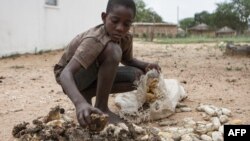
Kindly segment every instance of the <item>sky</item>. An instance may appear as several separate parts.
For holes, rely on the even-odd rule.
[[[194,17],[194,14],[205,10],[209,12],[210,13],[214,12],[216,8],[216,3],[227,2],[231,1],[229,0],[143,0],[146,4],[147,8],[151,8],[155,11],[162,17],[165,22],[175,23],[176,25],[177,21],[178,13],[177,7],[179,7],[179,20],[189,17]]]

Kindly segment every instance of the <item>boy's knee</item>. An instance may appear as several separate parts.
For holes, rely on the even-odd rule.
[[[122,51],[119,45],[111,42],[109,43],[108,43],[101,55],[102,60],[105,60],[110,62],[111,63],[119,63],[121,61],[122,55]]]

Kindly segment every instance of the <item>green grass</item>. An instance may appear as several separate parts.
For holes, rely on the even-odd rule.
[[[210,37],[194,36],[190,36],[192,37],[176,38],[155,38],[153,42],[157,43],[168,44],[180,44],[197,43],[211,43],[226,42],[243,43],[250,43],[250,37],[245,36],[229,37]],[[146,40],[142,38],[138,38],[135,40],[144,41]]]
[[[13,59],[17,58],[21,56],[22,55],[18,53],[14,53],[16,54],[7,55],[0,57],[0,59],[2,59],[13,58]]]

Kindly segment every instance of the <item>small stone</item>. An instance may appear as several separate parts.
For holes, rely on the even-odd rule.
[[[163,121],[159,123],[159,126],[172,126],[177,124],[178,122],[174,120],[169,120],[171,121]]]
[[[181,136],[181,141],[193,141],[192,137],[188,134],[184,134],[186,135]]]
[[[173,133],[173,135],[172,139],[175,141],[180,141],[181,140],[181,136],[179,134],[175,133]]]
[[[120,122],[122,123],[119,123],[116,125],[127,131],[129,131],[128,126],[124,123]]]
[[[228,117],[225,115],[221,115],[219,118],[221,123],[223,124],[229,121]]]
[[[183,107],[179,109],[182,111],[180,112],[191,112],[193,110],[191,108],[187,107]]]
[[[212,141],[212,138],[209,136],[204,134],[202,135],[201,136],[201,140],[208,141]]]
[[[201,106],[197,107],[196,106],[196,110],[199,112],[202,112]]]
[[[176,107],[178,108],[187,107],[188,107],[186,104],[182,103],[178,103]]]
[[[223,134],[224,134],[224,126],[222,126],[224,125],[220,126],[219,131],[220,132]]]
[[[208,134],[207,135],[211,137],[212,137],[212,133],[214,132],[211,131],[206,133]]]
[[[207,132],[213,131],[214,130],[214,126],[213,123],[208,123],[207,125],[206,123],[206,128]]]
[[[165,139],[169,139],[173,137],[173,134],[168,132],[160,132],[157,134]]]
[[[209,121],[211,117],[207,114],[206,113],[202,113],[201,115],[205,121]]]
[[[192,133],[188,135],[190,135],[190,136],[193,140],[194,141],[200,141],[200,136],[196,134]]]
[[[134,124],[132,124],[134,128],[136,133],[141,134],[145,133],[147,131],[145,129],[141,127]]]
[[[171,132],[171,133],[179,131],[178,130],[178,128],[176,127],[166,127],[168,128],[164,128],[163,131],[167,132]]]
[[[180,113],[181,112],[180,108],[176,108],[175,111],[176,113]]]
[[[200,134],[206,134],[207,132],[207,130],[206,125],[202,124],[197,124],[197,127],[195,129],[196,132]]]
[[[211,116],[215,116],[216,115],[215,110],[210,107],[211,106],[206,105],[205,104],[202,108],[203,111],[207,113],[207,114]]]
[[[234,125],[238,125],[243,124],[243,121],[239,119],[232,119],[234,120],[230,120],[229,123],[229,124]]]
[[[232,116],[231,110],[230,110],[226,108],[221,108],[222,112],[222,114],[227,116],[230,117]]]
[[[211,119],[212,125],[213,123],[214,130],[218,130],[221,125],[220,121],[218,117],[212,117]]]
[[[148,130],[153,134],[156,135],[161,131],[160,129],[156,127],[153,127]]]
[[[160,141],[176,141],[174,139],[170,138],[165,138],[160,136]],[[158,140],[156,139],[151,139],[153,138],[149,139],[150,140]]]
[[[149,135],[146,135],[140,138],[142,139],[139,140],[143,141],[147,141],[149,139]]]
[[[193,133],[194,129],[192,128],[181,128],[178,130],[178,134],[181,136],[187,134]]]
[[[216,116],[220,117],[218,116],[221,116],[223,114],[221,109],[217,109],[215,110]]]
[[[180,141],[182,135],[193,132],[193,129],[186,129],[182,127],[169,127],[162,130],[165,132],[173,133],[172,134],[172,138],[176,141],[176,140]]]
[[[196,126],[196,122],[191,118],[187,118],[183,119],[183,124],[185,128],[195,128]]]
[[[224,140],[222,134],[219,132],[217,131],[212,133],[212,137],[213,141],[223,141]]]

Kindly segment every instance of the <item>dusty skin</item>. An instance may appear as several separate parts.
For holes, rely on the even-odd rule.
[[[199,103],[210,104],[220,107],[225,107],[233,111],[233,119],[239,119],[245,124],[250,124],[250,86],[250,57],[236,57],[224,56],[221,50],[214,44],[194,44],[168,45],[156,44],[141,42],[134,42],[134,55],[139,58],[148,61],[157,62],[162,66],[162,71],[166,78],[173,78],[179,80],[186,90],[188,97],[183,103],[195,110]],[[30,122],[38,117],[46,115],[50,110],[50,108],[59,105],[65,108],[65,110],[75,117],[75,113],[73,105],[55,81],[53,73],[53,66],[60,58],[62,51],[53,51],[53,52],[37,55],[24,55],[20,57],[3,59],[0,60],[0,123],[1,127],[0,132],[0,140],[10,141],[14,140],[11,133],[13,126],[24,121]],[[190,112],[177,113],[169,118],[179,121],[186,117],[192,117],[195,119],[201,119],[200,113],[193,110]],[[111,109],[116,110],[113,101],[114,97],[110,97],[110,105]],[[145,124],[158,126],[157,122]]]

